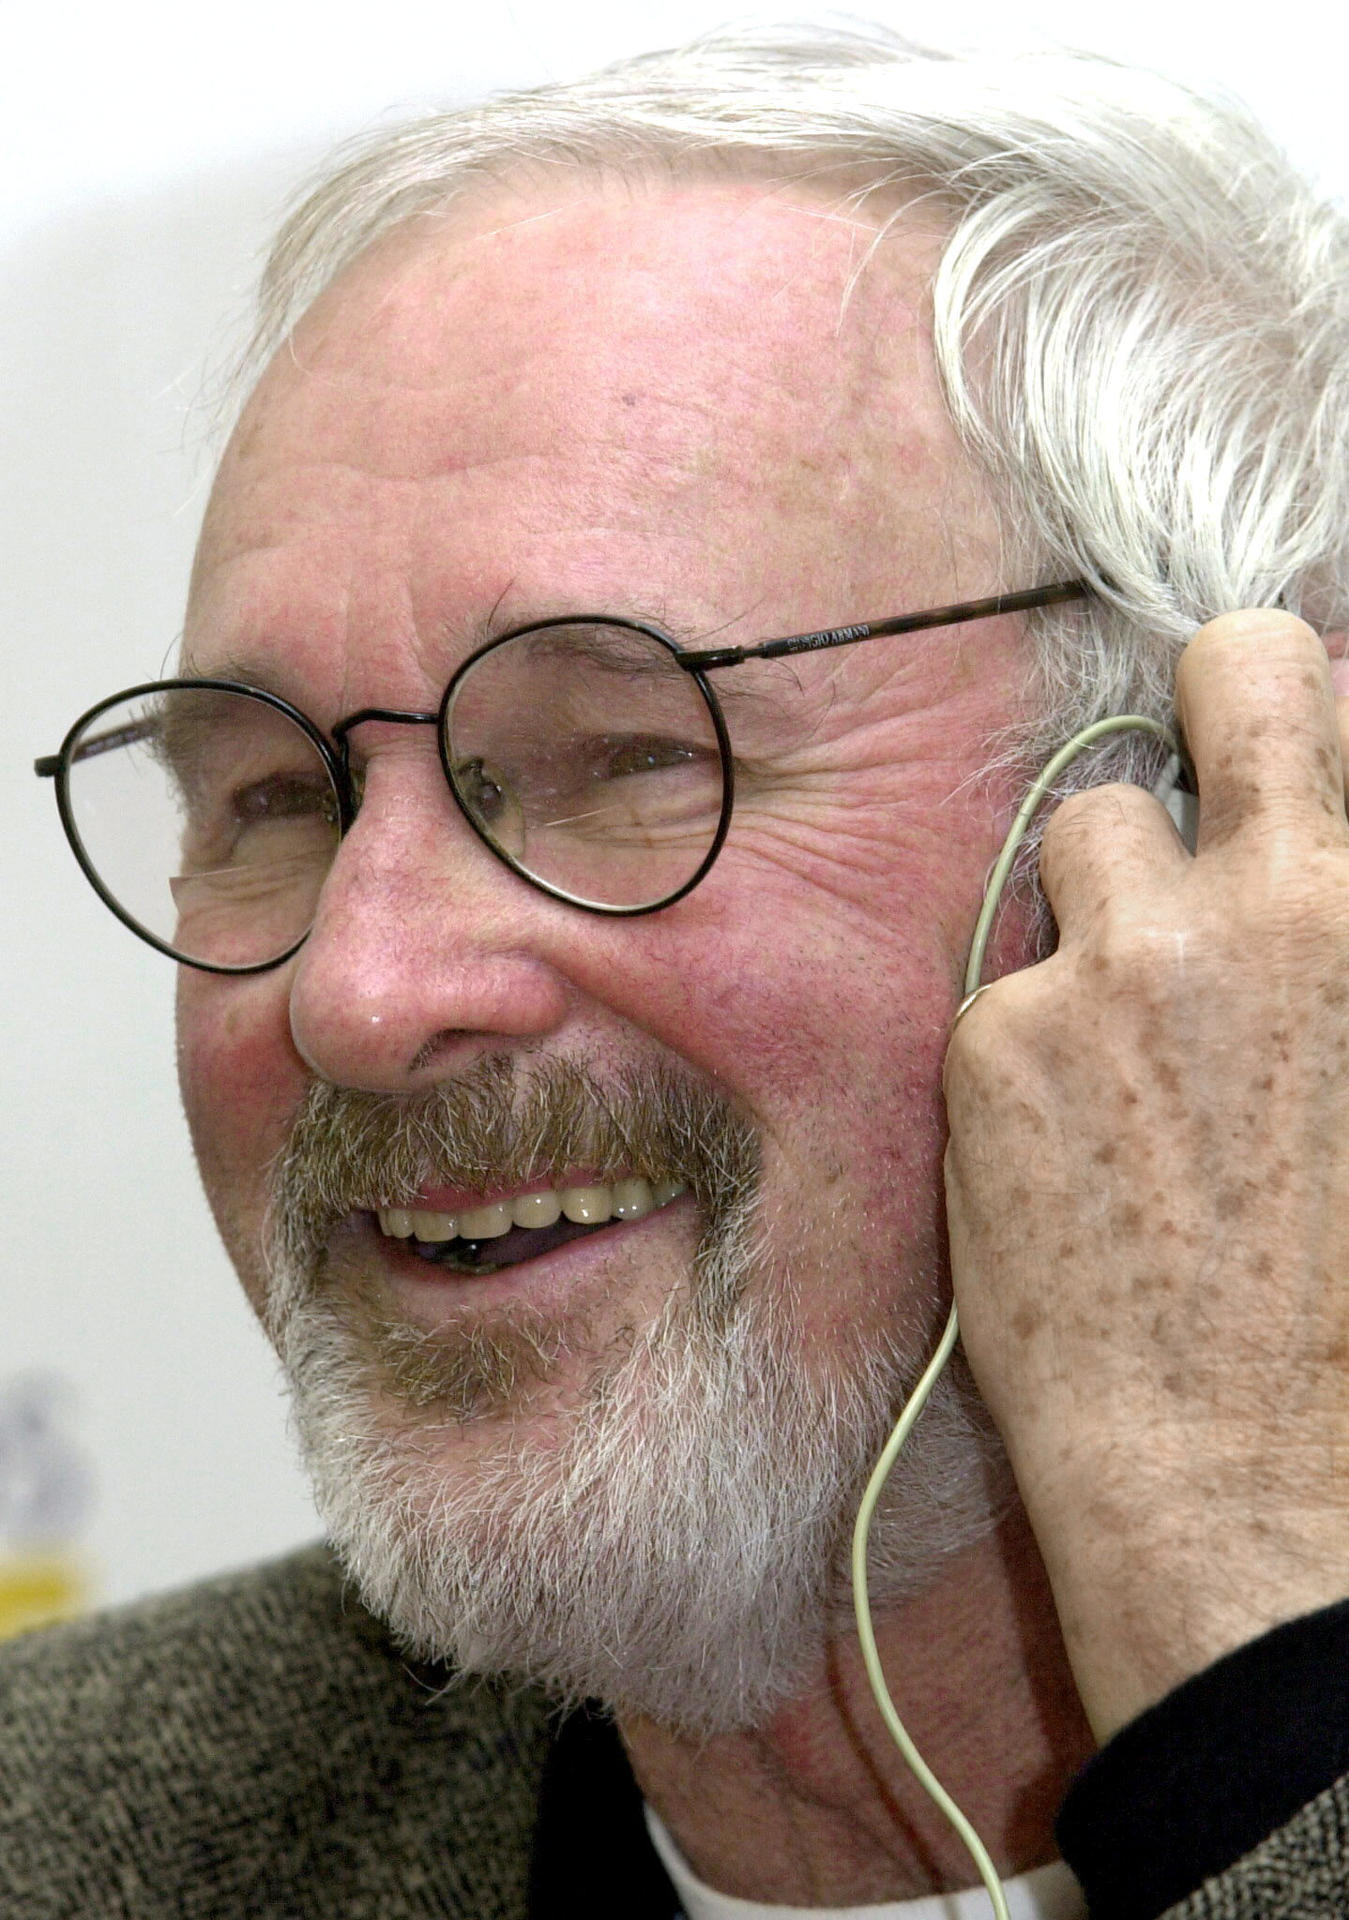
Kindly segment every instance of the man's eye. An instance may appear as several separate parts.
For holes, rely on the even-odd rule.
[[[222,873],[230,869],[275,870],[287,867],[307,870],[329,861],[341,829],[336,797],[326,778],[290,773],[277,773],[207,794],[199,786],[189,793],[181,827],[180,854],[183,875]]]
[[[237,826],[244,829],[265,824],[317,818],[334,827],[337,823],[337,807],[335,797],[326,785],[302,778],[286,776],[274,776],[236,790],[232,800],[232,815]]]
[[[684,766],[704,757],[704,750],[691,745],[685,741],[650,735],[608,736],[594,744],[591,759],[591,778],[606,780],[665,771]]]

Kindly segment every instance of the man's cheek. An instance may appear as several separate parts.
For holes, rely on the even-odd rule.
[[[289,969],[245,979],[225,979],[183,968],[177,998],[178,1069],[182,1099],[203,1183],[222,1237],[256,1306],[262,1287],[261,1228],[268,1199],[269,1173],[286,1141],[308,1077],[291,1043],[284,978]]]
[[[866,1310],[872,1321],[900,1310],[904,1276],[943,1268],[940,1201],[945,1128],[939,1076],[959,980],[959,958],[934,911],[911,915],[899,930],[812,894],[807,914],[799,897],[765,912],[761,893],[754,913],[724,920],[715,942],[666,943],[665,957],[683,992],[683,1022],[670,1020],[658,1035],[743,1102],[763,1135],[769,1233],[784,1269],[819,1282],[802,1289],[795,1311],[813,1334],[823,1338],[857,1313],[861,1296],[881,1294]]]

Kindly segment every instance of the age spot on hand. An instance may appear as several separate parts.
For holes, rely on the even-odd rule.
[[[1023,1343],[1030,1340],[1044,1324],[1046,1316],[1043,1308],[1033,1304],[1027,1304],[1018,1308],[1013,1314],[1011,1320],[1012,1333]]]
[[[1156,1273],[1143,1272],[1133,1276],[1130,1285],[1130,1295],[1137,1299],[1145,1299],[1156,1294],[1167,1295],[1174,1291],[1174,1282],[1169,1274],[1164,1272]]]
[[[1219,1218],[1231,1218],[1239,1216],[1245,1209],[1248,1197],[1244,1186],[1229,1186],[1219,1190],[1214,1197],[1214,1211]]]

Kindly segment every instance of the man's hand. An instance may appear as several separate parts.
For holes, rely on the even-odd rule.
[[[956,1293],[967,1356],[1006,1443],[1049,1574],[1083,1704],[1102,1739],[1179,1681],[1269,1626],[1349,1593],[1349,853],[1340,729],[1325,648],[1299,620],[1264,612],[1225,616],[1201,630],[1181,659],[1176,696],[1202,799],[1198,854],[1191,859],[1159,805],[1141,790],[1114,786],[1075,797],[1056,812],[1045,837],[1041,872],[1061,933],[1053,958],[999,982],[962,1020],[949,1052],[947,1187]]]

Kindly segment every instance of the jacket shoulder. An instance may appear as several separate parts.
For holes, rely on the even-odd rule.
[[[330,1552],[318,1546],[262,1567],[11,1642],[0,1650],[0,1914],[41,1920],[208,1915],[380,1916],[442,1913],[484,1920],[523,1912],[539,1780],[551,1735],[547,1704],[533,1691],[507,1692],[409,1664],[348,1587]]]
[[[1290,1820],[1226,1871],[1210,1879],[1185,1900],[1167,1909],[1161,1920],[1342,1920],[1349,1908],[1349,1779],[1346,1775],[1311,1801]]]

